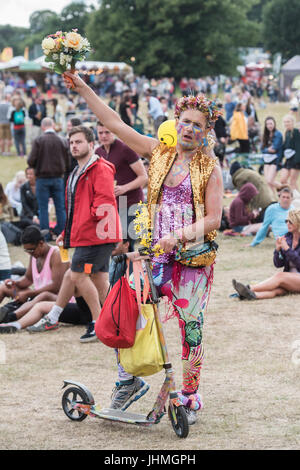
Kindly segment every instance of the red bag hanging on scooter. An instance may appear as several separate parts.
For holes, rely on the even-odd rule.
[[[106,298],[99,316],[95,324],[95,332],[99,340],[106,345],[113,348],[129,348],[133,346],[135,340],[136,330],[136,324],[139,313],[135,292],[130,287],[126,276],[122,276],[114,285]]]

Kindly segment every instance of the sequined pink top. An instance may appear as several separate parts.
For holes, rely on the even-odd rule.
[[[196,219],[194,211],[192,189],[190,176],[189,172],[181,183],[175,187],[171,187],[164,184],[162,186],[162,195],[160,203],[156,213],[155,218],[153,241],[153,245],[156,244],[159,239],[174,232],[175,230],[180,229],[195,222]],[[157,263],[169,263],[174,261],[175,257],[175,250],[170,253],[162,255],[154,259]]]

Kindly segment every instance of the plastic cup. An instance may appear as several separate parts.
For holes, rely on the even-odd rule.
[[[59,246],[61,260],[64,264],[65,263],[70,261],[68,249],[64,248],[63,243],[60,243]]]

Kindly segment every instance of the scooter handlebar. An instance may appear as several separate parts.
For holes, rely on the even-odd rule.
[[[142,258],[143,259],[147,259],[148,255],[149,257],[149,252],[144,249],[145,248],[140,248],[139,250],[135,252],[131,252],[118,255],[117,255],[113,257],[113,261],[116,263],[121,263],[128,259],[133,262]]]

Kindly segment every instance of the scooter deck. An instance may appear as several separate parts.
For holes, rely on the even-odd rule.
[[[131,413],[119,410],[107,409],[97,409],[97,407],[93,408],[92,406],[91,410],[91,414],[92,414],[100,418],[109,420],[116,421],[133,424],[138,424],[149,425],[154,424],[148,420],[146,416],[141,414]]]

